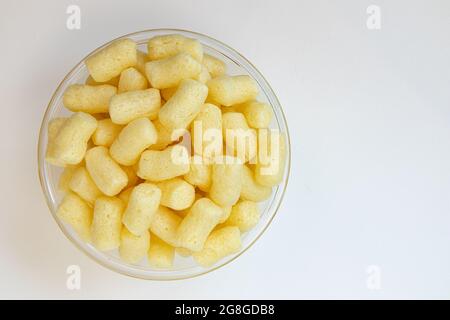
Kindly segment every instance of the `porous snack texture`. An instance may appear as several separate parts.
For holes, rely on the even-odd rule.
[[[55,118],[48,122],[46,160],[49,164],[64,168],[57,188],[62,194],[56,217],[70,226],[79,237],[101,251],[116,251],[126,264],[148,264],[149,268],[173,269],[175,257],[194,260],[202,267],[210,267],[225,257],[236,254],[241,250],[241,237],[257,225],[264,214],[261,203],[271,197],[273,188],[283,181],[286,161],[286,141],[283,133],[269,129],[273,119],[272,108],[268,103],[257,100],[259,87],[254,79],[248,75],[228,75],[225,63],[213,55],[204,53],[202,44],[198,40],[175,34],[157,36],[148,40],[147,52],[140,50],[133,40],[124,38],[111,42],[85,60],[89,75],[85,82],[69,86],[63,96],[63,104],[70,112],[69,116]]]

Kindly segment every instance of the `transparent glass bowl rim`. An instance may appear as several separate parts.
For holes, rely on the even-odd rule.
[[[64,234],[79,250],[104,267],[112,271],[135,278],[150,280],[178,280],[191,278],[206,274],[221,268],[235,260],[245,252],[261,237],[273,220],[279,209],[289,180],[291,161],[291,149],[289,132],[286,119],[279,101],[269,84],[256,67],[241,54],[229,46],[213,38],[200,33],[181,29],[162,28],[144,30],[127,34],[114,39],[102,45],[88,54],[78,63],[72,69],[63,79],[54,92],[46,109],[40,128],[37,153],[38,159],[38,170],[41,187],[45,197],[48,208],[59,227]],[[50,195],[50,187],[45,167],[46,134],[44,130],[47,126],[54,109],[58,106],[57,102],[61,95],[61,90],[84,65],[84,61],[90,56],[118,39],[130,38],[141,44],[151,37],[160,34],[172,34],[175,33],[181,34],[198,40],[203,44],[223,55],[244,69],[255,79],[265,95],[275,114],[278,127],[283,129],[287,141],[286,160],[286,166],[283,181],[277,188],[275,196],[272,200],[277,202],[270,204],[270,209],[266,212],[268,216],[264,225],[258,224],[255,228],[259,229],[256,235],[236,254],[228,259],[223,259],[218,263],[208,268],[197,267],[195,271],[187,273],[176,270],[172,273],[168,270],[134,271],[130,266],[121,268],[120,264],[106,261],[100,256],[94,255],[76,241],[56,215],[56,209]],[[138,40],[140,38],[145,40]]]

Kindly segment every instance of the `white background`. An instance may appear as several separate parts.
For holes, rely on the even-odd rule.
[[[83,0],[33,1],[1,0],[0,23],[1,163],[0,264],[0,298],[135,298],[158,299],[181,298],[450,298],[450,1],[383,1],[379,0],[329,1],[205,1],[93,1]],[[172,282],[152,282],[133,279],[108,271],[82,254],[64,237],[48,211],[38,182],[36,152],[38,131],[45,108],[58,83],[79,60],[94,48],[118,36],[139,30],[163,27],[183,28],[207,34],[232,46],[253,62],[269,81],[284,107],[290,129],[293,152],[290,184],[279,214],[262,238],[247,253],[225,268],[195,279]],[[66,267],[72,264],[80,265],[82,273],[81,291],[71,291],[66,288]],[[81,30],[68,31],[66,9],[71,3],[81,7]],[[381,7],[381,30],[368,30],[366,9],[371,3]],[[377,265],[381,273],[381,290],[369,290],[367,267]]]

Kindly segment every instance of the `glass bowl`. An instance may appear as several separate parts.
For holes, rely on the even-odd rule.
[[[290,166],[290,147],[287,123],[280,104],[269,84],[256,68],[245,58],[232,48],[208,36],[190,31],[173,29],[152,29],[128,34],[111,41],[123,38],[129,38],[135,41],[141,50],[146,51],[146,43],[148,39],[158,35],[177,33],[188,37],[197,39],[203,44],[204,52],[219,58],[227,64],[227,73],[231,75],[248,74],[257,82],[260,90],[258,100],[267,102],[273,108],[274,118],[271,127],[279,130],[284,133],[287,143],[286,166],[282,183],[274,188],[270,198],[260,204],[261,216],[259,223],[251,230],[242,235],[242,246],[239,252],[224,258],[209,268],[198,266],[191,256],[186,258],[176,255],[173,268],[169,270],[151,268],[144,262],[140,265],[133,265],[123,262],[116,252],[101,252],[91,245],[82,241],[73,230],[56,216],[57,207],[63,195],[58,189],[58,182],[62,169],[51,165],[45,162],[45,154],[47,146],[47,133],[49,121],[56,117],[66,116],[71,113],[63,107],[62,96],[67,87],[75,83],[84,83],[89,74],[84,63],[85,59],[109,44],[109,42],[93,51],[79,62],[64,78],[55,91],[49,103],[43,118],[39,134],[38,151],[38,167],[41,186],[52,215],[66,237],[83,252],[100,264],[111,270],[137,278],[156,280],[172,280],[189,278],[201,275],[220,268],[233,261],[247,250],[257,241],[267,228],[276,214],[282,200],[288,181]]]

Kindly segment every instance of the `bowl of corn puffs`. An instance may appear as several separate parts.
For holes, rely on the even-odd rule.
[[[171,280],[188,278],[204,274],[228,264],[252,246],[267,228],[279,209],[288,181],[290,165],[290,144],[287,124],[280,103],[267,81],[249,61],[232,48],[208,36],[186,30],[156,29],[129,34],[108,42],[87,55],[69,72],[56,89],[44,115],[39,135],[38,162],[40,182],[51,213],[62,231],[72,243],[97,262],[114,271],[138,278],[154,280]]]

